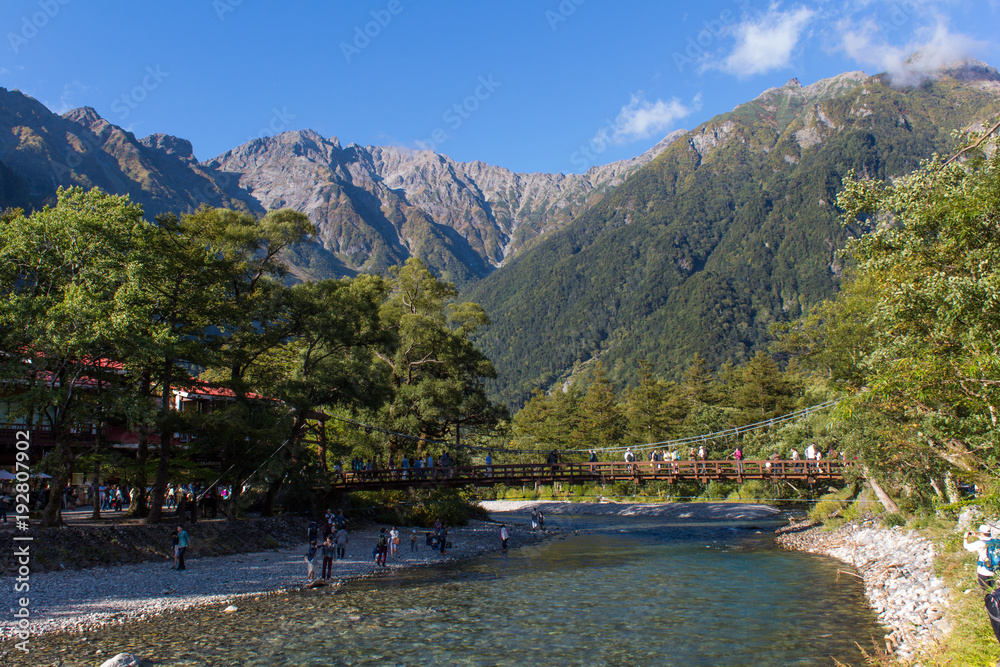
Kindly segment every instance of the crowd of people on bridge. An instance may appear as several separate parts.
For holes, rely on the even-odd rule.
[[[775,473],[791,471],[798,472],[806,471],[812,466],[819,467],[819,461],[828,460],[844,461],[843,454],[836,451],[831,447],[824,453],[821,447],[812,442],[805,449],[805,458],[803,458],[795,447],[790,450],[787,459],[783,459],[777,451],[764,460],[764,468]],[[654,464],[655,470],[660,471],[670,464],[684,460],[706,462],[711,454],[703,443],[698,448],[690,447],[685,458],[680,448],[649,450],[647,454],[649,462]],[[626,447],[623,457],[627,472],[631,473],[638,457],[631,447]],[[745,456],[741,446],[737,445],[726,458],[735,461],[738,469],[742,470]],[[597,463],[597,450],[590,450],[589,463]],[[705,472],[708,468],[703,464],[698,472]],[[678,468],[674,466],[672,471],[677,472]]]
[[[395,455],[390,456],[386,464],[381,464],[377,458],[364,459],[359,457],[352,459],[349,463],[349,469],[355,479],[364,480],[372,480],[389,479],[394,480],[425,479],[432,475],[431,470],[436,469],[452,476],[455,462],[447,451],[436,458],[429,453],[426,457],[418,456],[409,457],[403,453],[397,461]],[[344,469],[343,462],[335,464],[334,473],[342,473]],[[492,463],[491,458],[486,465]]]

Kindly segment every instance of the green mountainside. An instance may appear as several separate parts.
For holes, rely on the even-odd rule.
[[[715,367],[728,360],[744,362],[766,344],[769,325],[799,316],[810,305],[836,292],[842,267],[837,254],[850,232],[840,224],[834,198],[849,171],[880,179],[908,172],[933,153],[949,151],[951,132],[1000,113],[1000,74],[982,64],[968,63],[913,88],[895,89],[886,77],[849,73],[803,88],[794,80],[697,127],[567,226],[478,283],[466,297],[483,305],[494,324],[479,335],[478,344],[495,363],[500,379],[495,389],[501,399],[517,405],[536,387],[549,388],[598,355],[619,387],[634,380],[640,360],[647,360],[656,374],[675,377],[697,352]]]

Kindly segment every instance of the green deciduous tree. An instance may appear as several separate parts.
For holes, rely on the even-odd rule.
[[[997,465],[1000,387],[1000,159],[969,152],[967,162],[931,160],[912,173],[889,184],[868,180],[850,180],[839,200],[848,221],[861,220],[868,224],[868,233],[847,246],[872,301],[868,322],[873,338],[872,347],[864,356],[866,390],[858,393],[853,410],[868,406],[904,416],[909,423],[908,438],[936,457],[969,474],[979,474],[983,467]]]
[[[388,372],[392,398],[382,411],[385,423],[395,430],[415,434],[424,439],[453,439],[460,443],[461,428],[489,428],[505,416],[506,411],[486,398],[484,379],[497,377],[492,364],[473,344],[468,336],[490,322],[482,309],[474,303],[454,303],[457,292],[452,284],[437,280],[418,259],[409,259],[404,266],[394,269],[389,277],[390,292],[382,307],[380,316],[388,338],[377,354],[381,366]],[[389,450],[400,444],[389,442]]]
[[[103,421],[104,406],[96,399],[101,393],[119,386],[117,369],[108,364],[130,332],[132,315],[128,297],[133,256],[131,240],[142,223],[142,209],[124,197],[75,188],[59,191],[57,204],[28,216],[16,213],[0,220],[0,370],[6,394],[18,398],[11,404],[29,424],[45,424],[55,441],[55,448],[46,463],[52,474],[50,499],[43,513],[43,525],[60,524],[62,492],[70,477],[77,454],[71,446],[72,429]]]

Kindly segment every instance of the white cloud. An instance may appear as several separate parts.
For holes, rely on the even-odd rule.
[[[594,142],[621,144],[662,134],[671,128],[676,121],[687,116],[701,107],[701,96],[700,92],[688,106],[675,97],[668,101],[658,99],[654,102],[647,101],[641,91],[631,95],[629,103],[623,106],[614,121],[610,122],[595,135]]]
[[[848,56],[862,64],[873,66],[888,73],[894,85],[915,85],[943,66],[968,57],[986,48],[988,44],[963,34],[951,32],[945,18],[937,17],[934,25],[918,30],[915,38],[905,45],[897,46],[878,39],[879,27],[874,21],[863,22],[859,25],[845,21],[838,25],[841,32],[841,48]]]
[[[75,79],[73,82],[65,84],[61,95],[58,102],[54,103],[46,101],[45,104],[48,108],[58,114],[63,114],[79,106],[76,100],[78,94],[83,94],[90,90],[90,87]]]
[[[776,4],[772,4],[766,14],[756,19],[748,20],[733,27],[731,31],[736,37],[735,49],[718,65],[710,65],[741,77],[764,73],[789,66],[792,53],[798,44],[804,30],[815,15],[815,11],[804,6],[788,12],[779,11]]]

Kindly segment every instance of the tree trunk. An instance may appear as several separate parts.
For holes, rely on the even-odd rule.
[[[225,512],[229,521],[234,521],[238,519],[240,514],[239,507],[239,502],[242,495],[242,485],[235,481],[232,485],[232,492],[227,498]]]
[[[169,482],[170,462],[170,444],[173,432],[171,415],[172,383],[173,364],[172,359],[165,360],[162,385],[161,406],[160,454],[156,477],[150,502],[151,507],[145,523],[156,524],[162,521],[162,510],[166,488]]]
[[[945,476],[945,489],[950,503],[955,504],[959,503],[961,500],[961,496],[958,490],[958,488],[950,472]]]
[[[100,498],[100,483],[101,463],[99,458],[96,458],[94,464],[94,478],[92,482],[93,509],[92,514],[92,520],[101,520],[100,507],[101,503]]]
[[[149,507],[147,489],[149,483],[147,469],[149,453],[146,421],[144,418],[140,424],[137,457],[137,492],[133,493],[130,514],[137,517],[146,517],[149,513]],[[151,391],[151,382],[150,373],[147,369],[143,375],[142,381],[140,385],[140,395],[148,402]]]
[[[900,509],[870,474],[868,468],[863,468],[863,474],[866,480],[869,484],[887,512],[894,513],[898,513]]]
[[[286,475],[282,474],[273,481],[269,483],[265,499],[264,505],[262,509],[261,515],[269,517],[274,515],[274,510],[278,493]]]
[[[61,526],[63,524],[61,513],[64,490],[69,479],[69,473],[64,469],[60,469],[54,477],[50,480],[49,489],[49,497],[46,505],[43,510],[41,525],[43,527]]]

